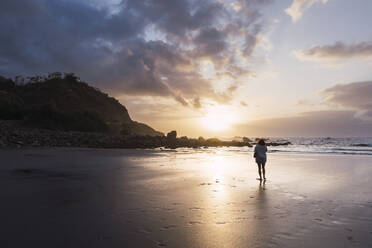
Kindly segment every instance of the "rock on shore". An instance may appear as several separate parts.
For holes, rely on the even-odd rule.
[[[216,138],[205,139],[201,137],[197,139],[189,138],[185,136],[177,138],[177,131],[172,131],[166,136],[142,136],[130,134],[131,135],[121,135],[93,132],[61,131],[31,128],[22,126],[19,121],[6,121],[2,120],[0,123],[0,148],[42,147],[75,147],[98,148],[154,148],[165,147],[174,149],[181,147],[197,148],[200,147],[213,147],[230,146],[241,147],[245,146],[252,147],[253,143],[249,140],[241,141],[222,141]],[[268,145],[287,145],[290,143],[268,143]]]

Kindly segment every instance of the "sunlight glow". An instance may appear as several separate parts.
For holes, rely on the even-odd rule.
[[[234,122],[235,124],[236,118],[236,114],[227,107],[225,106],[212,106],[207,109],[206,114],[201,120],[202,123],[205,128],[206,129],[212,131],[223,131],[229,129]]]

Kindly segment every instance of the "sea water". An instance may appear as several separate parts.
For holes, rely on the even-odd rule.
[[[292,143],[290,145],[268,146],[268,153],[285,153],[308,154],[339,154],[372,155],[372,138],[334,138],[330,137],[308,138],[291,137],[289,138],[269,138],[269,141],[282,143],[288,141]],[[194,149],[188,148],[181,148],[175,149],[179,152],[189,153],[202,152],[219,153],[223,152],[241,153],[253,152],[253,147],[249,147],[245,146],[245,147],[207,147]]]
[[[372,138],[333,138],[329,137],[323,138],[290,138],[284,139],[291,142],[293,144],[286,146],[270,147],[270,152],[298,153],[304,153],[327,154],[353,154],[368,155],[372,155]]]

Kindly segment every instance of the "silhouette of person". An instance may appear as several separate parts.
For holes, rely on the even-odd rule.
[[[258,166],[259,180],[262,180],[262,176],[263,174],[263,179],[266,180],[265,173],[265,166],[267,158],[266,154],[267,150],[267,147],[265,141],[262,139],[260,139],[254,149],[254,157],[256,162]]]

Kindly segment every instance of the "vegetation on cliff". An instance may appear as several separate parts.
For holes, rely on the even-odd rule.
[[[42,77],[38,76],[29,78],[29,82],[25,84],[23,78],[17,77],[14,81],[0,77],[0,119],[7,120],[21,120],[23,125],[30,127],[64,131],[98,132],[156,136],[161,136],[164,134],[156,131],[147,125],[142,123],[136,122],[131,119],[126,108],[115,99],[95,88],[90,86],[86,83],[80,82],[79,78],[71,74],[66,74],[63,78],[61,73],[54,73],[46,77]]]

